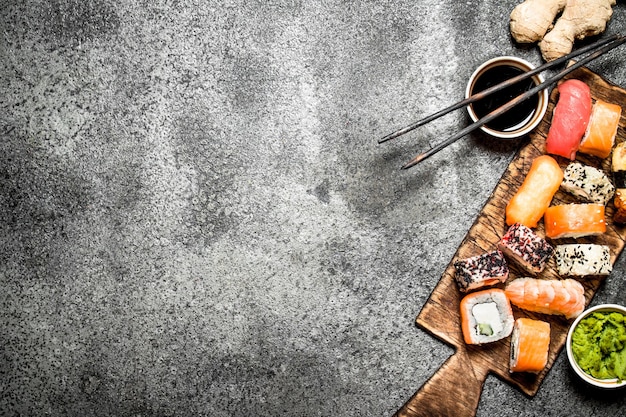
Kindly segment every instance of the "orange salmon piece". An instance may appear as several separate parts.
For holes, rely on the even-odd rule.
[[[621,115],[621,106],[606,102],[598,99],[593,106],[590,121],[585,134],[579,146],[580,152],[600,157],[601,158],[606,158],[610,155],[615,142],[615,136],[616,136]]]
[[[550,324],[544,321],[527,318],[518,318],[515,322],[511,340],[510,372],[526,372],[537,373],[543,370],[547,364],[550,341]]]
[[[506,223],[510,226],[516,223],[520,223],[530,228],[536,227],[538,222],[543,216],[547,208],[548,208],[564,177],[564,173],[554,158],[548,155],[541,155],[534,160],[529,171],[517,192],[508,203],[505,210]]]
[[[553,239],[566,238],[570,237],[575,238],[586,236],[593,236],[602,234],[606,232],[605,209],[604,205],[590,203],[588,204],[569,204],[552,206],[546,209],[544,216],[544,223],[546,236]]]

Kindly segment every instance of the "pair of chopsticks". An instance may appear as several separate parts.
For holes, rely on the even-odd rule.
[[[626,36],[615,35],[581,48],[567,55],[544,64],[473,95],[446,108],[386,136],[379,140],[379,144],[396,138],[446,114],[452,111],[480,100],[494,93],[517,83],[545,70],[559,65],[579,55],[595,50],[593,53],[562,70],[552,77],[513,99],[447,139],[428,150],[416,156],[404,165],[401,169],[408,169],[445,148],[459,139],[489,122],[558,81],[568,74],[618,46],[626,42]]]

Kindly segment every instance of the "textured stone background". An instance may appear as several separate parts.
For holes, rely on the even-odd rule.
[[[499,144],[475,133],[405,173],[397,169],[411,156],[467,124],[465,113],[455,112],[395,142],[379,147],[377,138],[459,99],[470,72],[481,62],[496,55],[513,54],[540,63],[538,51],[511,43],[507,18],[517,0],[441,2],[435,0],[387,1],[207,1],[5,0],[0,2],[0,340],[0,414],[7,416],[391,416],[436,370],[453,351],[413,325],[415,318],[520,143]],[[625,397],[589,391],[575,379],[562,353],[534,399],[490,376],[486,381],[477,416],[592,416],[625,415]],[[626,265],[623,256],[593,302],[624,302]],[[624,48],[589,66],[610,80],[626,87]],[[625,2],[618,2],[608,33],[626,32]]]

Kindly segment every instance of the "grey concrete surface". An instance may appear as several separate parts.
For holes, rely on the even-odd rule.
[[[467,77],[480,62],[497,55],[512,54],[540,63],[537,49],[511,43],[507,17],[517,1],[251,1],[5,0],[0,3],[0,323],[0,415],[11,416],[391,416],[452,353],[451,349],[413,325],[415,318],[521,142],[499,143],[474,133],[409,172],[397,169],[410,157],[468,123],[464,112],[456,112],[392,143],[377,145],[378,138],[461,97]],[[477,416],[601,416],[626,414],[625,396],[591,391],[576,380],[562,353],[534,399],[489,375],[478,408]],[[626,262],[622,256],[593,302],[624,302]],[[623,48],[589,65],[612,82],[626,87],[626,62]],[[626,33],[626,4],[618,2],[607,33]]]

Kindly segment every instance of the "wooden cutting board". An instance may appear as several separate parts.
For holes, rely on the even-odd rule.
[[[488,374],[493,374],[516,387],[529,396],[536,394],[544,378],[564,346],[569,326],[572,321],[559,316],[543,315],[523,311],[513,306],[514,316],[537,318],[551,323],[551,339],[548,363],[544,371],[539,374],[509,373],[510,338],[482,346],[466,345],[463,340],[460,323],[459,303],[462,297],[454,280],[454,261],[494,250],[496,244],[507,229],[504,218],[505,206],[520,186],[534,158],[545,153],[545,140],[558,94],[554,88],[550,96],[550,103],[543,121],[529,137],[529,142],[519,150],[500,180],[444,272],[438,284],[423,307],[416,320],[418,326],[455,348],[455,352],[395,415],[399,417],[426,416],[430,417],[443,416],[468,417],[475,416],[483,386]],[[618,143],[626,140],[626,91],[608,82],[587,69],[583,68],[570,74],[568,78],[576,78],[585,82],[591,87],[592,97],[621,105],[623,109],[617,139]],[[578,239],[578,242],[598,243],[610,245],[613,264],[622,251],[626,240],[626,228],[612,223],[613,207],[612,201],[606,207],[607,231],[605,235],[592,238]],[[579,153],[576,159],[583,163],[601,168],[610,176],[610,157],[605,160]],[[587,306],[605,277],[580,278],[585,288]],[[558,278],[553,258],[539,278]],[[575,198],[559,191],[551,204],[576,202]],[[526,275],[514,265],[510,265],[510,280]],[[556,157],[563,169],[568,165],[568,160]],[[537,229],[539,235],[544,236],[543,223]],[[558,243],[569,243],[575,240],[562,239]]]

